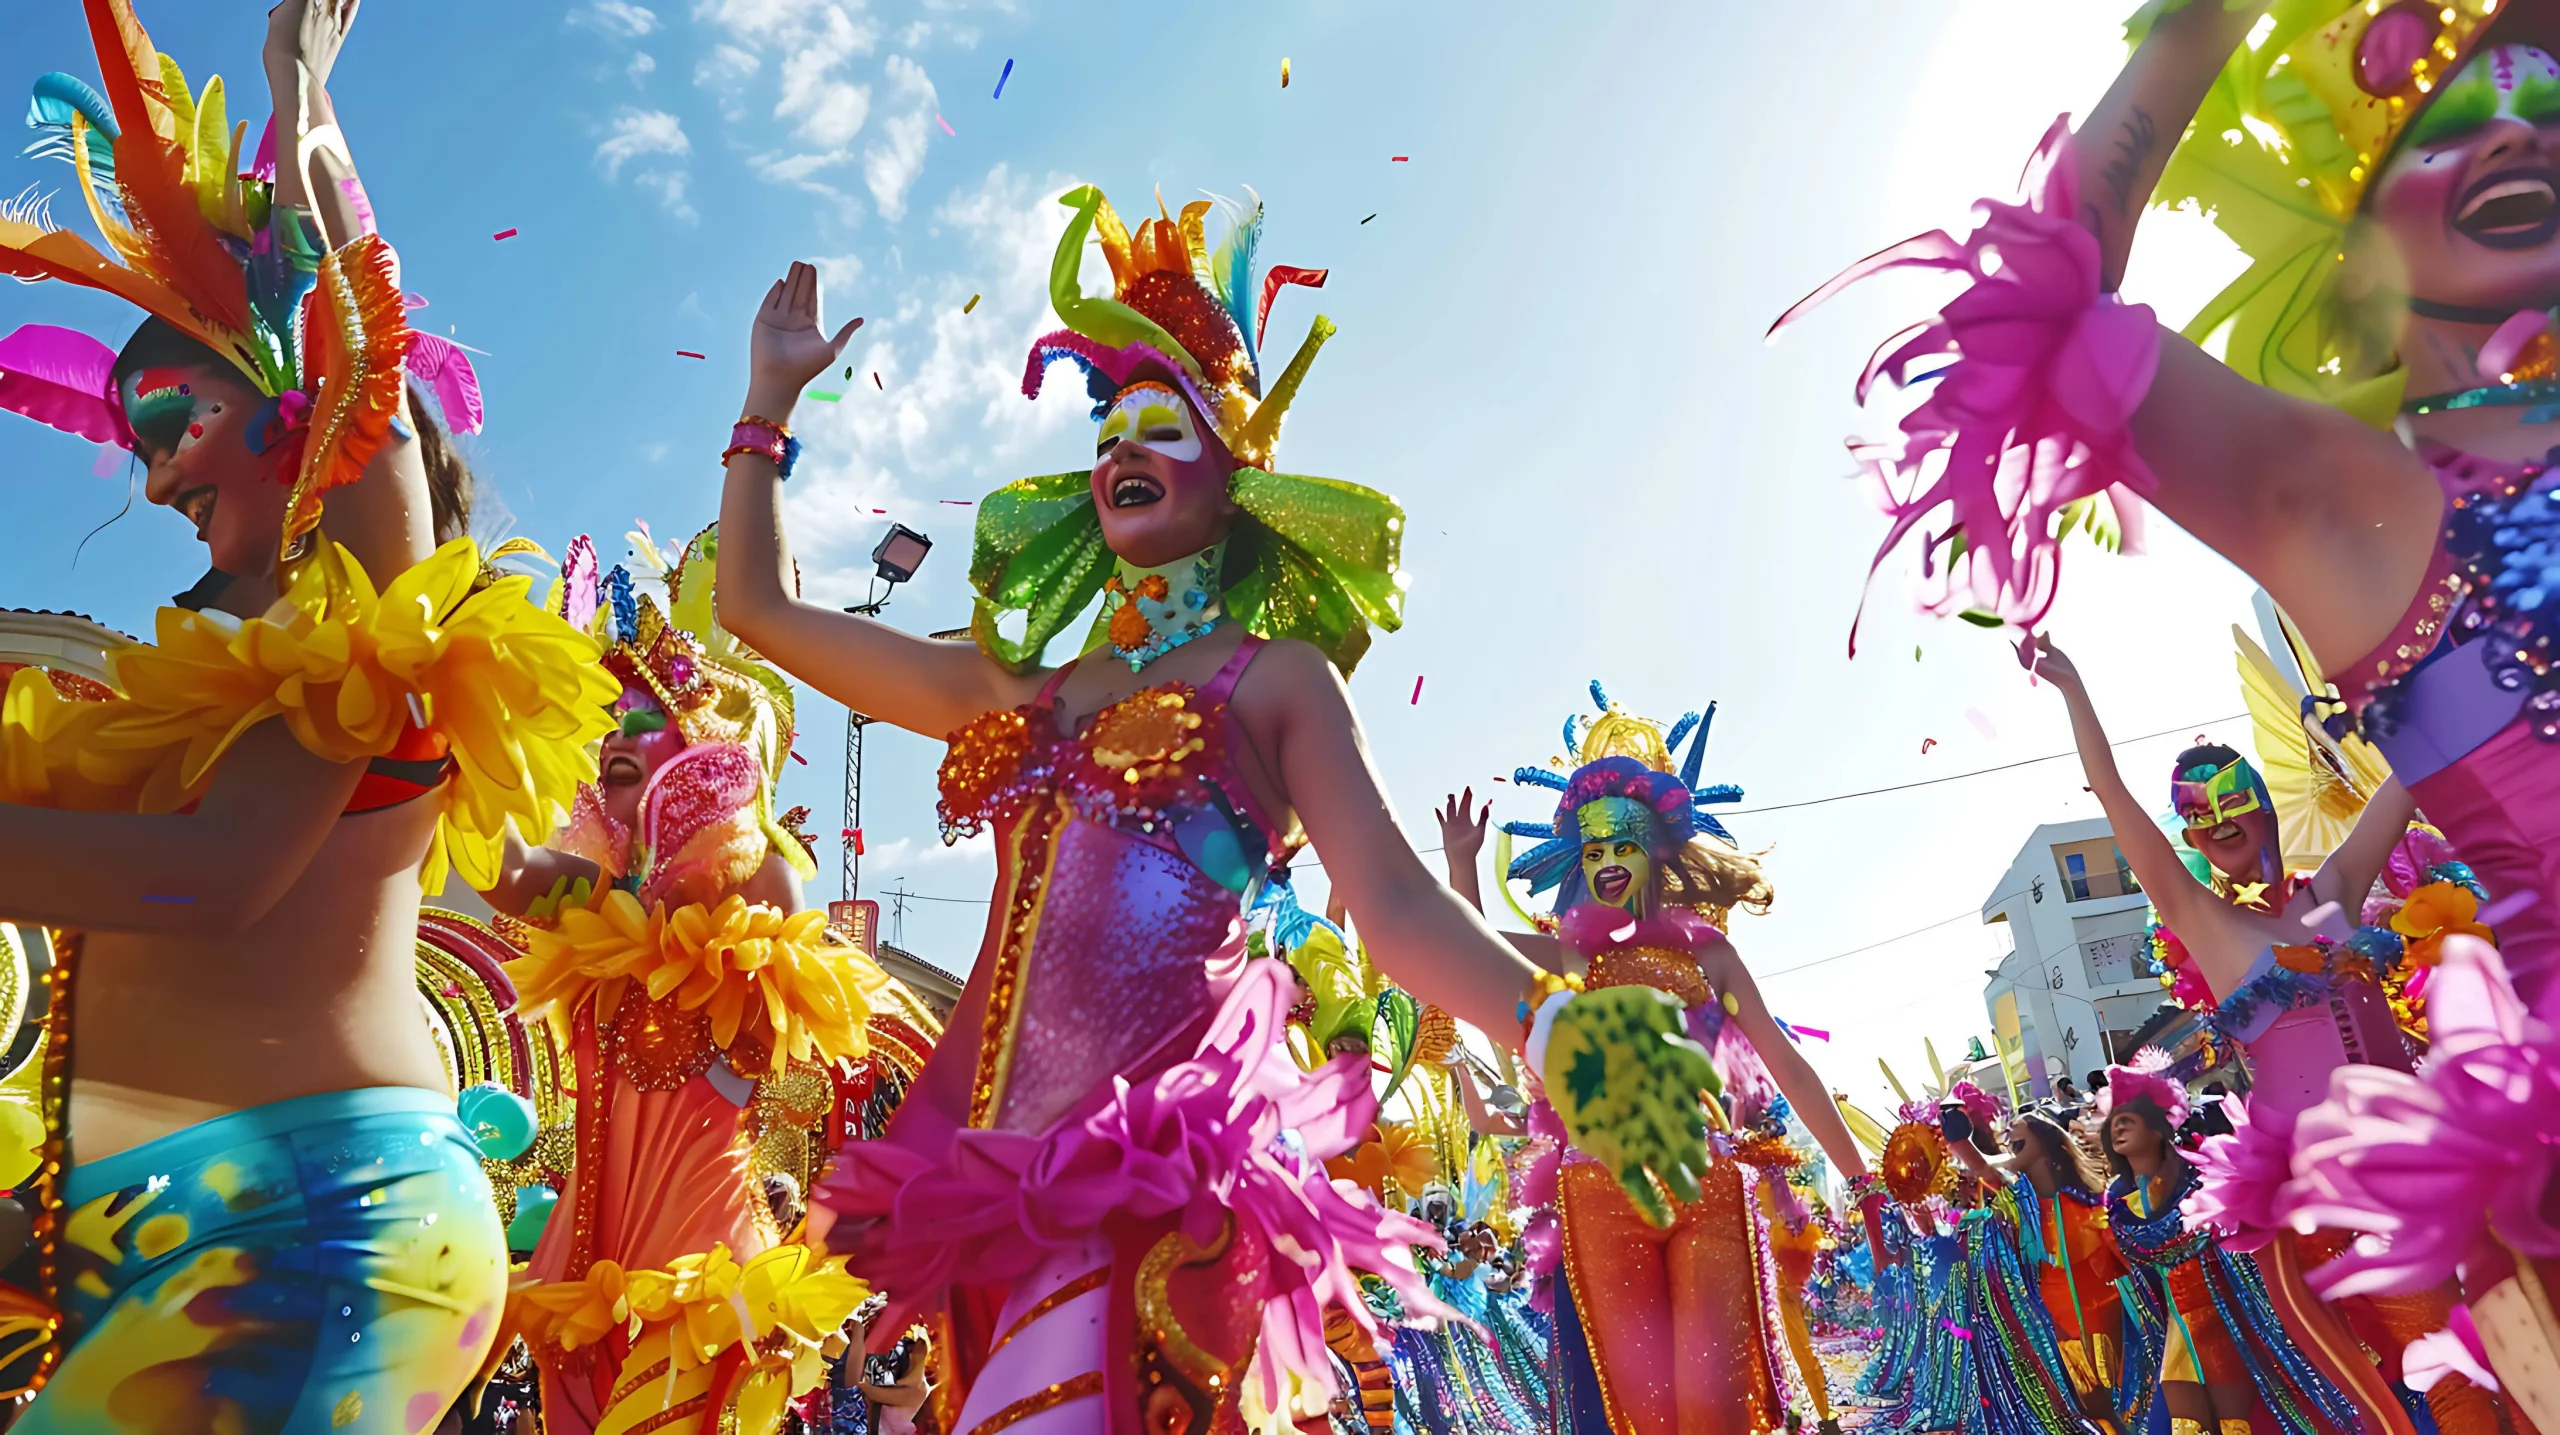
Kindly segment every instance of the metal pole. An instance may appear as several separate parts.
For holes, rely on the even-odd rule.
[[[845,782],[842,826],[849,833],[859,834],[862,830],[861,803],[863,731],[873,720],[848,708],[845,750]],[[844,901],[858,900],[860,859],[856,837],[848,836],[842,840],[842,884]],[[886,606],[887,595],[883,594],[862,604],[848,607],[843,611],[852,615],[877,618]]]

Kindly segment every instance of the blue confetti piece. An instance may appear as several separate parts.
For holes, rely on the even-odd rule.
[[[198,899],[192,896],[143,894],[142,900],[147,903],[170,904],[194,904]]]
[[[1009,78],[1014,66],[1014,60],[1009,57],[1006,61],[993,95],[993,98],[1000,100],[1004,84]]]

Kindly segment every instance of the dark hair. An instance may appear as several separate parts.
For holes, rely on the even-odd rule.
[[[2091,1070],[2085,1078],[2084,1087],[2090,1091],[2100,1091],[2106,1089],[2108,1083],[2105,1068]]]
[[[2187,780],[2190,772],[2198,768],[2217,771],[2240,759],[2241,754],[2228,746],[2208,743],[2190,747],[2181,752],[2175,760],[2172,776],[2173,780]]]
[[[2108,1119],[2109,1127],[2115,1115],[2129,1112],[2136,1115],[2160,1136],[2164,1146],[2174,1151],[2176,1134],[2158,1104],[2144,1096],[2111,1108]],[[2128,1179],[2133,1173],[2129,1162],[2115,1150],[2111,1136],[2106,1142],[2105,1160],[2110,1175]]]
[[[438,546],[467,532],[476,485],[472,471],[456,450],[422,389],[409,385],[409,415],[418,440],[429,493],[433,539]],[[145,368],[201,369],[249,387],[249,381],[226,356],[155,315],[145,319],[118,353],[110,371],[110,380],[120,395],[124,378]]]
[[[2042,1112],[2030,1111],[2021,1115],[2021,1125],[2054,1168],[2061,1183],[2066,1186],[2075,1185],[2094,1194],[2104,1189],[2105,1177],[2083,1145],[2060,1123]]]

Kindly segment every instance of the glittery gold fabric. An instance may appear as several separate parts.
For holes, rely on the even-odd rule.
[[[1651,1226],[1603,1166],[1569,1163],[1559,1173],[1565,1266],[1575,1307],[1590,1343],[1612,1430],[1623,1435],[1742,1435],[1779,1428],[1782,1413],[1767,1358],[1742,1171],[1731,1162],[1719,1162],[1702,1177],[1700,1201],[1680,1204],[1668,1229]]]
[[[1588,991],[1623,985],[1645,985],[1670,993],[1684,1008],[1701,1005],[1714,1000],[1714,994],[1693,954],[1672,948],[1630,947],[1609,950],[1590,957],[1585,981]]]

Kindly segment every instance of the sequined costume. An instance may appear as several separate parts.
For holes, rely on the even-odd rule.
[[[2189,1223],[2181,1206],[2198,1182],[2194,1169],[2183,1165],[2170,1188],[2154,1192],[2129,1175],[2110,1184],[2109,1225],[2129,1271],[2121,1284],[2128,1321],[2126,1377],[2121,1389],[2128,1419],[2142,1420],[2161,1382],[2250,1386],[2287,1435],[2326,1435],[2358,1428],[2351,1406],[2302,1353],[2277,1317],[2255,1264],[2224,1251],[2212,1231]]]
[[[2095,1249],[2105,1238],[2104,1220],[2091,1221],[2096,1198],[2080,1201],[2071,1193],[2043,1199],[2022,1181],[1995,1192],[1981,1208],[1965,1212],[1960,1222],[1969,1317],[1956,1321],[1971,1334],[1965,1351],[1981,1423],[2000,1435],[2080,1435],[2091,1427],[2083,1412],[2083,1398],[2111,1390],[2118,1337],[2116,1330],[2098,1327],[2086,1308],[2095,1303],[2110,1317],[2118,1309],[2107,1272],[2121,1273],[2121,1262],[2096,1262]],[[2107,1299],[2083,1303],[2082,1287]],[[2090,1268],[2074,1282],[2074,1267]]]
[[[1248,957],[1244,919],[1253,887],[1296,843],[1289,813],[1265,812],[1238,771],[1234,687],[1267,639],[1304,640],[1347,673],[1379,629],[1399,626],[1401,513],[1386,496],[1352,484],[1276,471],[1278,429],[1332,324],[1320,317],[1285,367],[1261,348],[1271,303],[1285,284],[1321,285],[1322,271],[1257,267],[1261,206],[1229,206],[1226,237],[1210,248],[1207,200],[1130,228],[1089,185],[1062,196],[1072,213],[1050,271],[1050,300],[1065,328],[1035,342],[1023,388],[1035,396],[1053,362],[1075,364],[1106,428],[1123,401],[1160,404],[1170,421],[1219,440],[1238,517],[1226,539],[1176,574],[1131,571],[1106,545],[1087,468],[1011,483],[980,502],[972,573],[979,649],[1014,672],[1035,670],[1048,643],[1095,598],[1105,605],[1086,648],[1109,644],[1133,669],[1226,620],[1248,635],[1209,684],[1156,684],[1070,726],[1057,710],[1060,667],[1027,706],[983,715],[951,735],[940,777],[945,838],[992,830],[999,874],[986,938],[950,1030],[884,1139],[850,1146],[815,1197],[840,1213],[833,1239],[903,1312],[944,1312],[954,1357],[943,1392],[951,1435],[985,1434],[1039,1416],[1045,1429],[1196,1432],[1244,1421],[1321,1417],[1337,1381],[1324,1336],[1329,1308],[1378,1335],[1353,1271],[1385,1277],[1411,1316],[1441,1315],[1407,1250],[1436,1236],[1329,1181],[1320,1162],[1353,1146],[1375,1116],[1365,1059],[1353,1055],[1305,1073],[1286,1046],[1297,981],[1283,962]],[[1142,603],[1163,604],[1177,575],[1201,602],[1161,644],[1124,631]],[[1076,275],[1092,236],[1113,272],[1109,296],[1085,295]],[[996,1308],[982,1333],[971,1313]]]
[[[841,1261],[783,1244],[762,1189],[757,1137],[794,1106],[813,1130],[834,1127],[839,1082],[869,1049],[867,1023],[889,984],[874,962],[826,933],[824,914],[750,902],[739,892],[775,855],[805,872],[809,855],[775,820],[770,805],[793,727],[789,686],[717,628],[709,600],[717,531],[705,529],[666,572],[670,614],[632,590],[626,569],[600,574],[588,539],[572,542],[553,604],[571,623],[592,627],[624,692],[617,711],[677,733],[684,745],[646,777],[635,830],[625,831],[590,784],[553,846],[596,862],[606,887],[534,917],[528,955],[508,965],[526,1011],[546,1012],[565,1033],[579,1092],[575,1166],[518,1290],[510,1329],[527,1335],[541,1369],[545,1418],[553,1435],[634,1430],[773,1432],[787,1400],[810,1392],[826,1374],[817,1352],[866,1294]],[[752,1293],[754,1315],[706,1337],[701,1314],[727,1280]],[[599,1324],[589,1318],[655,1278],[672,1293],[655,1307]]]
[[[1752,1130],[1779,1100],[1770,1078],[1699,965],[1699,949],[1722,935],[1709,918],[1686,906],[1662,905],[1661,891],[1627,894],[1636,907],[1592,899],[1579,865],[1587,844],[1635,840],[1657,861],[1678,867],[1692,838],[1731,842],[1708,807],[1740,798],[1738,787],[1695,787],[1709,720],[1693,713],[1668,731],[1609,706],[1595,683],[1604,712],[1582,735],[1572,776],[1549,769],[1521,768],[1517,781],[1562,792],[1552,824],[1505,824],[1504,835],[1536,836],[1542,843],[1507,865],[1507,876],[1559,891],[1557,915],[1546,922],[1569,957],[1584,964],[1586,991],[1635,984],[1666,992],[1685,1009],[1689,1036],[1710,1052],[1733,1100],[1733,1131],[1715,1133],[1697,1199],[1672,1202],[1668,1225],[1657,1225],[1629,1198],[1607,1166],[1574,1147],[1565,1149],[1552,1186],[1562,1273],[1557,1324],[1576,1431],[1638,1435],[1777,1430],[1823,1376],[1809,1348],[1791,1341],[1767,1197],[1793,1159],[1738,1160],[1741,1144],[1768,1141]],[[1676,775],[1672,754],[1694,731],[1696,740]]]

